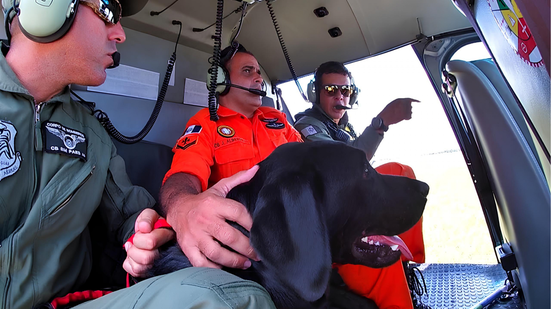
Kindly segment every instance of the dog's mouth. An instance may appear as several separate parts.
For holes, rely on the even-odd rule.
[[[377,268],[389,266],[399,260],[402,254],[409,260],[414,259],[406,244],[397,236],[391,236],[371,235],[358,238],[354,243],[354,255],[367,266]]]

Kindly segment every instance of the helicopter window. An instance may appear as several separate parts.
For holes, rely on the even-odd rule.
[[[473,43],[466,45],[462,47],[454,53],[450,60],[458,60],[471,61],[491,58],[491,57],[487,50],[482,42],[476,42],[478,43]]]
[[[379,113],[388,103],[397,98],[411,97],[421,101],[413,104],[413,118],[390,127],[371,162],[374,167],[389,162],[398,162],[412,167],[418,179],[426,182],[431,187],[424,215],[423,228],[427,263],[467,263],[496,264],[496,259],[492,244],[479,201],[463,156],[440,102],[413,50],[409,47],[404,47],[394,51],[345,65],[352,73],[356,84],[361,90],[358,99],[358,106],[348,111],[349,119],[358,134],[371,123],[371,119]],[[282,89],[282,95],[290,111],[293,116],[312,105],[303,100],[293,80],[277,86]],[[313,77],[313,74],[302,77],[299,81],[303,89],[307,89],[307,85]],[[460,52],[470,56],[476,52],[466,50]]]

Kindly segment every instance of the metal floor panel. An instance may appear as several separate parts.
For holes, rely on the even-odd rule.
[[[499,288],[503,287],[507,276],[500,264],[430,264],[413,264],[423,273],[427,288],[427,293],[421,296],[422,303],[428,305],[433,309],[470,309]],[[517,297],[510,300],[502,302],[496,301],[489,306],[484,307],[490,309],[509,309],[524,308]]]

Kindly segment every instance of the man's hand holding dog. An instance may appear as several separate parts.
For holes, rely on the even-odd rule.
[[[124,270],[135,278],[144,277],[147,269],[151,267],[158,254],[158,248],[175,237],[174,230],[164,228],[154,229],[154,225],[160,218],[159,214],[152,209],[145,209],[140,214],[136,220],[135,225],[135,233],[132,242],[128,241],[124,245],[127,255],[123,265]]]
[[[248,170],[240,172],[235,175],[221,180],[215,185],[203,192],[199,193],[201,187],[198,178],[192,175],[181,173],[175,174],[168,178],[164,185],[161,194],[162,203],[168,222],[176,232],[179,245],[193,266],[219,268],[223,267],[240,268],[247,269],[251,264],[250,259],[257,260],[256,254],[250,244],[249,238],[226,222],[226,220],[236,222],[248,231],[252,226],[252,219],[243,205],[236,201],[225,198],[229,191],[236,186],[250,180],[258,169],[258,165]],[[229,247],[236,252],[229,250],[221,245]]]

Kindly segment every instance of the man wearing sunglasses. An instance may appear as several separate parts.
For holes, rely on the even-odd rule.
[[[309,97],[313,104],[312,108],[296,115],[295,127],[301,134],[302,138],[306,141],[334,140],[343,142],[364,151],[368,159],[372,158],[389,126],[404,120],[411,120],[412,110],[411,104],[418,100],[407,98],[397,99],[388,104],[373,120],[371,125],[366,128],[361,135],[357,135],[348,120],[347,110],[356,102],[359,91],[352,81],[352,75],[342,63],[331,61],[322,64],[317,68],[314,79],[308,87]],[[359,265],[335,265],[343,280],[352,291],[374,301],[379,308],[383,309],[398,308],[402,309],[417,308],[426,308],[415,299],[416,295],[410,295],[410,289],[404,275],[404,271],[410,272],[406,264],[399,262],[380,270]],[[416,262],[421,263],[425,260],[421,220],[411,229],[400,236],[408,246]],[[388,163],[375,169],[380,173],[397,175],[415,178],[413,171],[410,167],[397,163]]]
[[[367,127],[361,135],[357,136],[348,120],[347,110],[356,103],[359,90],[352,82],[352,75],[342,63],[331,61],[320,65],[315,73],[315,77],[308,87],[309,97],[313,104],[312,108],[300,113],[295,116],[296,120],[295,127],[301,134],[305,141],[326,140],[331,139],[345,142],[366,152],[367,157],[371,159],[383,138],[385,132],[389,129],[389,126],[411,118],[412,112],[411,102],[419,102],[415,99],[405,98],[397,99],[388,104],[373,120],[371,125]]]
[[[2,0],[8,42],[2,42],[2,54],[0,58],[0,305],[1,309],[54,308],[66,305],[77,308],[161,308],[166,307],[221,308],[230,303],[239,308],[253,308],[254,303],[269,309],[271,301],[268,294],[260,286],[247,282],[216,269],[191,268],[142,281],[130,287],[112,292],[82,290],[105,288],[107,284],[116,284],[116,274],[125,275],[120,264],[125,257],[124,269],[136,277],[141,277],[156,255],[158,247],[174,237],[174,231],[167,229],[154,229],[154,224],[160,221],[157,213],[151,209],[155,202],[145,189],[134,186],[129,182],[125,167],[108,134],[92,114],[92,109],[71,99],[69,84],[96,86],[106,81],[106,68],[117,64],[116,45],[126,40],[119,18],[139,12],[148,0],[60,0],[46,1],[24,0]],[[99,248],[99,244],[112,246],[110,251]],[[124,242],[136,231],[132,244]]]

